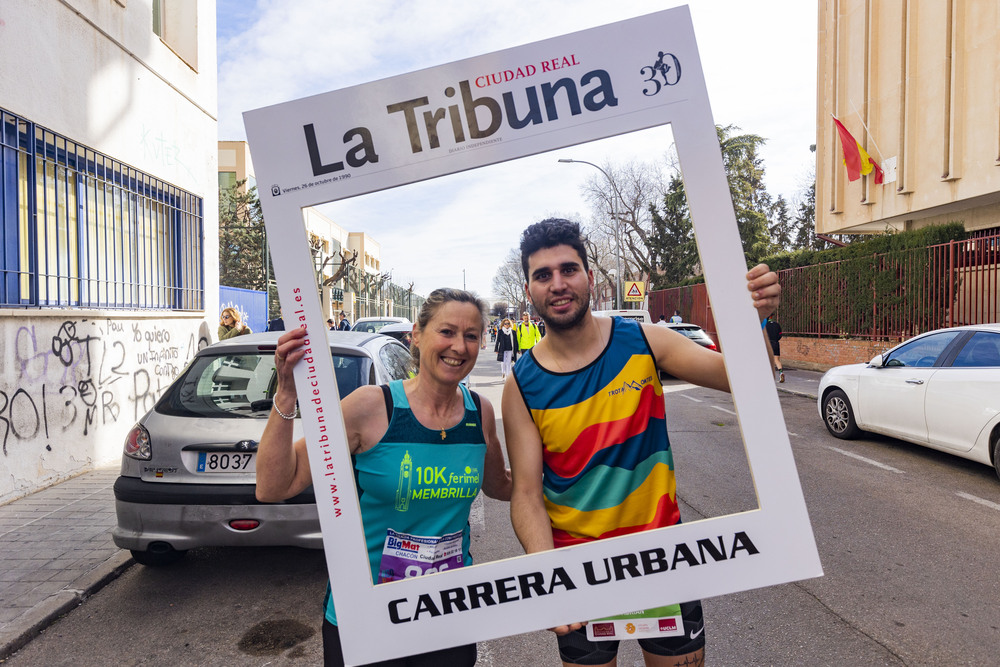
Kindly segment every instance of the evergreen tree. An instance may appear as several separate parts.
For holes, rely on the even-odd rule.
[[[676,284],[691,276],[699,260],[692,224],[681,178],[676,173],[669,181],[667,192],[663,199],[661,212],[651,205],[652,230],[649,238],[650,252],[659,271],[652,274],[650,289],[659,289]]]
[[[795,231],[794,221],[791,217],[787,201],[780,194],[771,207],[769,229],[771,240],[774,246],[774,251],[792,250],[794,240],[793,235]]]
[[[800,202],[794,222],[795,235],[793,245],[794,249],[804,249],[808,248],[817,249],[825,248],[827,244],[815,236],[815,209],[816,187],[815,180],[806,191],[804,200]]]
[[[219,204],[219,279],[221,285],[262,291],[267,289],[268,269],[266,234],[262,212],[255,187],[244,189],[245,181],[236,182],[233,187],[220,191]]]
[[[741,128],[734,125],[717,126],[717,131],[741,240],[748,265],[753,265],[769,254],[771,247],[769,235],[767,213],[771,205],[771,198],[763,184],[764,168],[758,149],[767,140],[755,134],[732,134]]]

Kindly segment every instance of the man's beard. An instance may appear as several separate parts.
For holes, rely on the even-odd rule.
[[[547,329],[561,331],[567,331],[573,329],[581,323],[589,310],[591,293],[588,285],[585,295],[585,298],[580,301],[579,308],[575,311],[563,316],[563,319],[555,319],[552,315],[548,308],[539,309],[539,314],[541,318],[545,323]]]

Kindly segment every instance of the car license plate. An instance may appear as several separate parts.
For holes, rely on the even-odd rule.
[[[221,452],[198,452],[198,458],[197,471],[207,473],[244,472],[255,472],[255,454],[251,453]]]

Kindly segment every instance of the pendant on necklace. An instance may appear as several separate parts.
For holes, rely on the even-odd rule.
[[[443,428],[442,427],[440,434],[441,432],[441,439],[444,440],[446,439],[446,430]]]

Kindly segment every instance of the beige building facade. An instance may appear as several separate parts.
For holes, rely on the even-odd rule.
[[[972,232],[1000,231],[1000,4],[994,0],[819,0],[816,199],[816,232],[826,234],[877,233],[889,229],[901,231],[960,220]],[[876,185],[874,173],[849,182],[840,139],[831,116],[837,117],[861,145],[885,170],[885,183]]]

